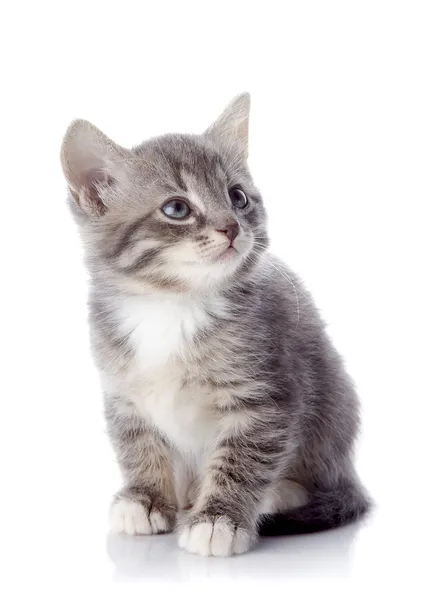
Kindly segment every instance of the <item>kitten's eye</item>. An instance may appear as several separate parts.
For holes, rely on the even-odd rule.
[[[168,217],[174,219],[183,219],[187,218],[190,214],[191,210],[188,204],[184,200],[180,199],[172,199],[165,203],[161,208],[162,212]]]
[[[242,189],[238,187],[234,187],[229,190],[229,194],[232,204],[234,208],[243,209],[247,207],[248,203],[248,199],[246,195]]]

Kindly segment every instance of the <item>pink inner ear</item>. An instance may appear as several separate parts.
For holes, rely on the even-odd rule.
[[[82,188],[81,188],[78,201],[83,210],[87,213],[94,216],[103,216],[107,210],[107,206],[103,202],[101,196],[102,189],[111,185],[115,182],[114,181],[105,170],[96,168],[87,172],[85,176]]]

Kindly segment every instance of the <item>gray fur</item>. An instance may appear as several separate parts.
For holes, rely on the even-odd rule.
[[[70,206],[79,225],[91,277],[90,314],[92,345],[96,364],[102,375],[108,429],[126,484],[116,497],[139,501],[150,515],[153,510],[164,516],[168,531],[174,527],[177,502],[174,478],[174,457],[183,452],[172,439],[139,411],[136,399],[145,394],[148,380],[138,368],[130,335],[125,332],[116,309],[119,299],[148,297],[158,294],[188,298],[189,303],[203,307],[208,320],[185,344],[182,356],[170,356],[171,370],[178,378],[178,389],[207,399],[216,434],[203,446],[204,469],[192,476],[199,479],[191,510],[182,517],[181,526],[190,530],[197,523],[226,523],[236,532],[244,532],[253,542],[257,532],[274,534],[306,532],[338,526],[365,514],[369,503],[352,466],[353,443],[359,426],[358,401],[350,380],[309,295],[297,277],[267,251],[268,242],[264,204],[247,168],[248,95],[240,96],[203,135],[167,135],[150,140],[131,150],[118,147],[86,121],[74,122],[66,135],[61,158],[70,189]],[[217,272],[213,263],[201,258],[199,266],[177,258],[189,246],[202,258],[214,246],[210,234],[235,221],[240,227],[238,256]],[[308,492],[308,502],[302,506],[265,515],[260,508],[270,489],[287,479],[301,485]],[[190,223],[170,222],[158,209],[170,196],[189,198],[192,189],[206,207]],[[227,189],[239,184],[251,202],[246,210],[232,209]],[[212,298],[226,307],[221,313]]]

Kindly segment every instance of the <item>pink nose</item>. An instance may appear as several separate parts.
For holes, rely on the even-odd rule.
[[[233,242],[238,235],[240,230],[238,223],[231,223],[227,225],[226,225],[224,229],[218,229],[217,231],[226,235],[229,239],[231,243]]]

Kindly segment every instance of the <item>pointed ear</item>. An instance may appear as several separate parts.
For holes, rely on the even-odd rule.
[[[122,168],[122,159],[126,159],[130,155],[127,150],[119,146],[88,121],[84,120],[76,120],[71,123],[65,135],[61,149],[61,160],[62,168],[73,198],[81,209],[90,216],[102,216],[108,208],[104,202],[104,191],[114,183]]]
[[[250,102],[250,97],[249,93],[243,93],[235,98],[229,105],[215,122],[206,130],[205,135],[210,137],[221,143],[229,149],[238,152],[246,160],[248,156],[248,135]]]

